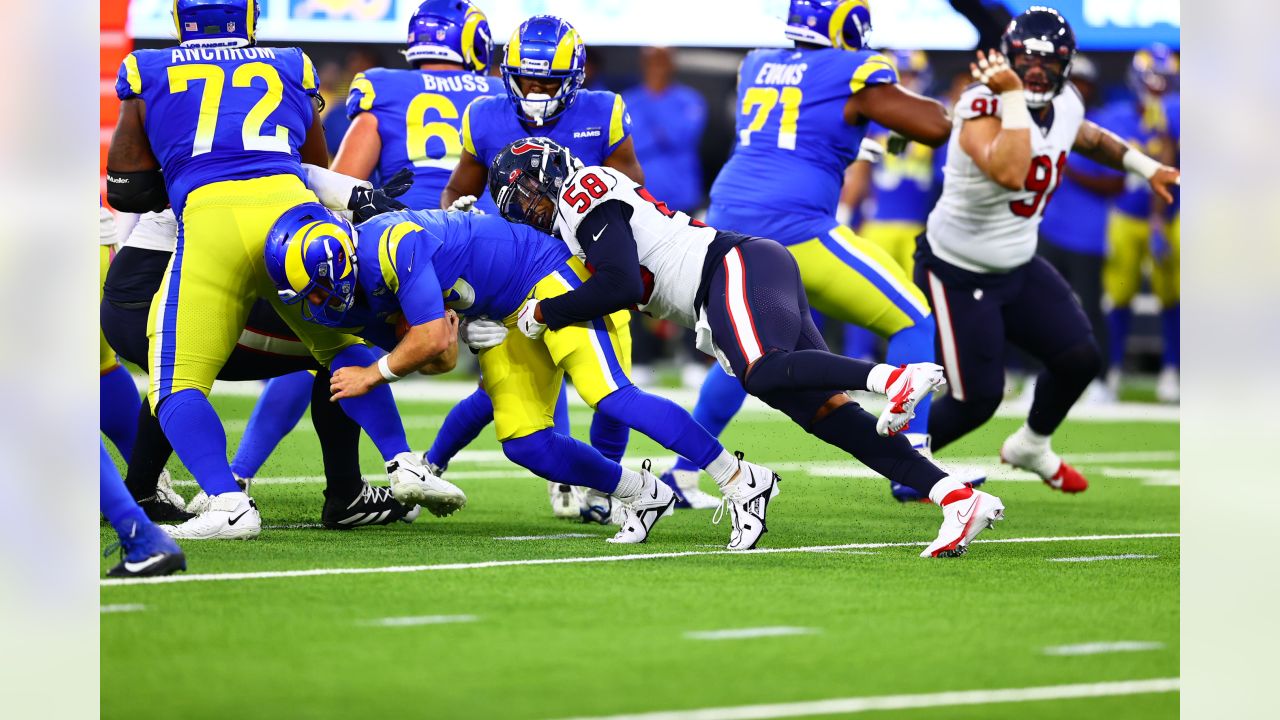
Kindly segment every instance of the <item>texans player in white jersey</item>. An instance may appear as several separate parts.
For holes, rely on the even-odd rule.
[[[1071,494],[1087,489],[1087,480],[1050,449],[1050,437],[1100,368],[1100,352],[1087,318],[1067,283],[1049,263],[1036,256],[1037,232],[1045,208],[1061,180],[1069,152],[1077,151],[1094,161],[1144,177],[1159,196],[1170,199],[1170,186],[1180,183],[1178,170],[1160,164],[1084,117],[1084,104],[1068,76],[1077,45],[1068,22],[1055,10],[1035,6],[1013,20],[1002,37],[1001,52],[978,53],[978,62],[971,66],[974,78],[985,84],[969,87],[956,102],[942,194],[919,241],[915,279],[928,297],[937,319],[939,355],[946,369],[951,396],[934,403],[931,422],[934,450],[940,449],[989,420],[1002,399],[1004,383],[1004,348],[1007,342],[1019,346],[1044,364],[1026,424],[1004,442],[999,453],[1003,461],[1037,474],[1051,487]]]
[[[1004,515],[1000,499],[967,486],[918,453],[902,433],[920,401],[944,382],[942,368],[929,362],[894,367],[831,354],[813,322],[796,259],[778,242],[717,230],[669,208],[620,171],[600,166],[582,167],[566,149],[545,138],[526,138],[502,149],[488,172],[491,193],[500,213],[510,221],[527,224],[559,237],[592,269],[592,276],[571,292],[543,299],[529,298],[517,313],[516,326],[527,337],[597,319],[628,307],[696,330],[698,348],[717,358],[728,374],[737,377],[746,391],[781,411],[814,436],[846,451],[889,479],[913,488],[943,508],[944,521],[937,537],[921,557],[950,557],[963,554],[974,537]],[[777,480],[762,484],[748,502],[731,504],[735,536],[763,525],[768,504],[777,491]],[[846,392],[855,388],[886,394],[890,399],[879,419],[861,408]]]

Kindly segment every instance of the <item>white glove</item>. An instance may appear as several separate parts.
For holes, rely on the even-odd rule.
[[[455,200],[447,210],[451,212],[458,212],[471,213],[483,215],[484,211],[475,207],[478,197],[470,195],[464,195]]]
[[[547,327],[544,323],[540,322],[535,319],[535,312],[539,301],[535,298],[531,298],[523,305],[518,314],[517,321],[517,326],[526,337],[536,340],[546,331]]]
[[[884,147],[878,142],[869,138],[864,138],[861,142],[856,161],[860,161],[867,162],[874,165],[882,162],[886,151]]]
[[[473,351],[478,351],[498,346],[504,341],[509,330],[500,322],[483,317],[463,319],[459,332],[461,340]]]
[[[317,166],[303,163],[303,168],[307,187],[312,190],[323,205],[331,210],[344,211],[348,210],[348,203],[354,189],[359,188],[373,188],[372,184],[367,181],[360,180]]]

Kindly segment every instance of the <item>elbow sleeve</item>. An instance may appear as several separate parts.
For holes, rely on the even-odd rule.
[[[107,169],[107,199],[112,207],[122,212],[141,213],[162,211],[170,204],[162,173],[158,170],[149,170],[137,172],[118,172]]]

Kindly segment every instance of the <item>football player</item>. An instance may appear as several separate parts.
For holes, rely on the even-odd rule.
[[[171,203],[180,228],[176,250],[153,302],[148,327],[149,401],[176,453],[211,498],[210,510],[180,525],[165,527],[175,537],[197,539],[257,537],[262,521],[255,504],[236,483],[226,458],[226,434],[207,396],[216,375],[232,351],[255,298],[265,295],[318,361],[329,369],[372,362],[372,352],[355,338],[306,321],[296,307],[287,308],[277,299],[263,265],[262,248],[269,226],[289,208],[318,199],[303,183],[302,158],[322,167],[328,163],[317,105],[319,81],[310,59],[298,48],[267,48],[256,45],[257,2],[253,0],[175,0],[174,13],[177,47],[134,51],[123,60],[115,87],[122,106],[108,154],[108,198],[113,207],[128,212],[158,211]],[[343,409],[367,431],[387,461],[395,499],[447,515],[466,501],[461,492],[428,475],[410,451],[390,391],[344,402]]]
[[[655,523],[672,509],[676,495],[647,469],[630,471],[587,445],[553,430],[553,414],[566,373],[584,401],[601,415],[645,433],[668,449],[694,459],[716,479],[736,516],[746,504],[759,504],[758,522],[735,527],[729,549],[750,550],[765,531],[763,506],[776,491],[777,477],[768,469],[731,455],[675,403],[643,392],[631,383],[615,314],[566,327],[535,340],[505,332],[526,300],[551,298],[581,286],[590,273],[560,242],[497,217],[435,210],[388,213],[359,226],[359,235],[338,225],[321,205],[310,205],[287,212],[274,226],[266,244],[266,265],[283,300],[312,308],[338,305],[352,310],[331,320],[357,329],[362,336],[390,352],[375,365],[343,368],[333,374],[334,398],[356,397],[419,369],[445,373],[455,364],[458,338],[455,310],[469,317],[463,335],[479,352],[483,387],[493,402],[497,435],[508,458],[553,483],[585,486],[619,499],[625,509],[614,543],[643,543]],[[315,292],[315,278],[324,277],[331,257],[355,256],[351,281],[336,287],[337,296]],[[407,333],[397,340],[396,326],[408,327]],[[504,318],[503,324],[481,318]]]
[[[864,48],[872,20],[866,0],[791,0],[785,36],[795,42],[794,48],[755,50],[746,56],[739,71],[736,147],[711,188],[707,222],[714,227],[772,239],[787,247],[798,263],[810,304],[829,318],[869,329],[888,340],[888,361],[893,364],[933,361],[934,321],[925,298],[887,252],[856,235],[835,218],[844,172],[857,155],[871,122],[907,138],[935,147],[945,142],[951,124],[943,105],[900,86],[894,64],[885,56]],[[747,394],[740,383],[713,365],[702,387],[694,417],[717,436],[736,412]],[[923,452],[928,452],[929,398],[918,409],[910,441]],[[692,467],[679,461],[671,474],[681,486]]]
[[[137,388],[129,371],[119,363],[116,353],[100,329],[100,429],[113,443],[120,454],[127,459],[133,451],[136,435],[136,423],[141,402]],[[110,264],[116,253],[117,229],[113,213],[101,205],[100,199],[100,300]]]
[[[971,72],[982,83],[970,87],[957,101],[941,199],[929,216],[917,253],[916,281],[927,293],[938,320],[938,345],[952,393],[935,404],[932,428],[935,447],[943,447],[986,422],[1002,401],[1004,384],[1004,346],[1011,342],[1038,359],[1045,368],[1037,380],[1034,399],[1026,423],[1004,442],[999,453],[1003,461],[1037,474],[1052,488],[1073,494],[1087,489],[1086,479],[1051,450],[1050,438],[1082,391],[1098,373],[1101,359],[1089,322],[1067,283],[1045,259],[1035,256],[1038,224],[1073,150],[1100,163],[1141,176],[1157,195],[1170,200],[1169,187],[1179,181],[1179,171],[1161,164],[1084,117],[1084,104],[1067,78],[1076,47],[1071,27],[1057,11],[1037,6],[1014,18],[1003,35],[1001,52],[979,53]]]
[[[185,555],[173,539],[149,519],[127,490],[104,444],[100,443],[100,509],[117,534],[118,542],[104,550],[104,557],[119,547],[121,551],[121,562],[107,572],[110,577],[136,577],[165,575],[186,569]]]
[[[579,167],[566,150],[544,138],[530,138],[513,145],[497,157],[491,172],[491,192],[502,216],[560,237],[573,253],[591,265],[594,274],[569,293],[528,298],[517,313],[516,325],[529,340],[564,331],[634,304],[639,310],[696,330],[699,348],[711,355],[746,391],[787,415],[809,433],[853,455],[869,467],[940,505],[945,519],[940,532],[921,557],[948,557],[963,554],[974,537],[1004,515],[1000,499],[972,488],[923,457],[900,432],[922,399],[943,383],[943,369],[929,362],[895,367],[830,354],[813,321],[795,257],[777,242],[714,229],[666,206],[635,182],[610,167]],[[771,492],[746,505],[733,507],[734,533],[762,524]],[[846,394],[852,388],[888,395],[889,401],[879,419],[864,410]]]
[[[470,104],[462,118],[462,153],[440,200],[441,207],[468,211],[486,192],[486,176],[491,159],[509,143],[534,133],[545,135],[565,145],[587,162],[614,167],[641,183],[644,175],[635,154],[629,114],[621,97],[609,91],[584,90],[586,50],[580,35],[568,22],[551,15],[530,17],[518,27],[507,43],[500,65],[506,97],[483,97]],[[425,457],[433,470],[442,471],[456,453],[478,435],[493,418],[492,402],[479,390],[452,408]],[[627,449],[628,427],[597,414],[591,423],[591,444],[609,459],[619,462]],[[548,485],[553,512],[560,517],[592,517],[592,500],[575,498],[571,486]],[[631,347],[628,312],[619,313],[620,353],[630,361]],[[569,435],[568,403],[563,392],[556,413],[556,429]]]
[[[1170,204],[1154,193],[1138,178],[1130,178],[1124,193],[1115,201],[1107,222],[1107,251],[1103,269],[1104,289],[1112,307],[1108,315],[1110,346],[1108,386],[1117,392],[1132,318],[1132,302],[1140,288],[1144,266],[1149,260],[1151,286],[1161,305],[1164,353],[1157,391],[1160,400],[1174,403],[1178,399],[1180,260],[1179,238],[1170,221],[1173,214]],[[1168,100],[1178,89],[1178,57],[1164,44],[1135,52],[1127,78],[1134,97],[1109,104],[1098,120],[1135,146],[1169,164],[1176,156],[1173,135],[1174,126],[1168,110]]]

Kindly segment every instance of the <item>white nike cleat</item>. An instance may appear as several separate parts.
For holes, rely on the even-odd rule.
[[[676,497],[674,492],[650,471],[650,463],[646,460],[641,471],[643,483],[639,496],[629,501],[618,500],[623,507],[623,513],[620,519],[620,529],[614,537],[608,539],[607,542],[618,544],[633,544],[645,542],[653,527],[662,517],[673,514]]]
[[[573,486],[566,484],[551,481],[547,481],[547,485],[550,503],[553,514],[556,518],[578,520],[582,519],[580,511],[581,506],[578,495]]]
[[[180,494],[173,489],[171,475],[167,469],[162,470],[158,477],[157,484],[157,496],[161,498],[166,502],[179,510],[186,510],[186,501]]]
[[[185,510],[196,515],[201,515],[208,511],[211,505],[211,497],[201,490],[186,505]],[[245,494],[249,494],[250,486],[252,482],[252,478],[243,478],[233,474],[236,483]]]
[[[999,498],[979,490],[964,486],[943,498],[941,507],[944,517],[938,536],[919,556],[923,558],[949,558],[964,555],[970,542],[983,530],[994,526],[995,522],[1004,519],[1004,506]]]
[[[242,492],[230,492],[211,497],[208,510],[181,524],[161,527],[171,538],[189,540],[240,539],[252,539],[257,537],[261,530],[261,518],[254,502],[248,495]]]
[[[763,534],[767,532],[766,517],[769,502],[780,493],[780,477],[767,467],[744,461],[742,452],[735,452],[739,465],[738,470],[722,489],[724,496],[722,503],[712,519],[713,524],[718,524],[723,515],[723,510],[726,505],[730,508],[732,527],[730,541],[726,547],[730,550],[749,550],[754,548]]]
[[[410,452],[404,452],[395,456],[386,466],[392,494],[397,501],[406,506],[421,505],[434,515],[441,517],[448,516],[465,506],[467,498],[461,489],[431,473],[423,463],[419,456]]]
[[[1002,462],[1039,475],[1043,481],[1053,489],[1072,494],[1085,491],[1088,487],[1087,479],[1077,470],[1068,464],[1051,449],[1050,438],[1035,435],[1025,425],[1005,440],[1001,447],[1000,456]]]
[[[886,395],[889,399],[879,417],[876,429],[881,436],[890,436],[906,430],[910,421],[915,415],[915,406],[930,393],[941,389],[946,383],[943,367],[932,363],[914,363],[901,366],[890,375],[886,383]]]
[[[1176,404],[1180,402],[1180,388],[1179,371],[1177,367],[1169,365],[1163,367],[1158,376],[1155,388],[1156,400],[1162,403]]]
[[[698,470],[677,470],[673,468],[659,477],[667,484],[676,486],[678,497],[676,507],[701,510],[706,509],[713,509],[722,505],[721,500],[701,489],[699,485],[699,481],[702,473]]]

